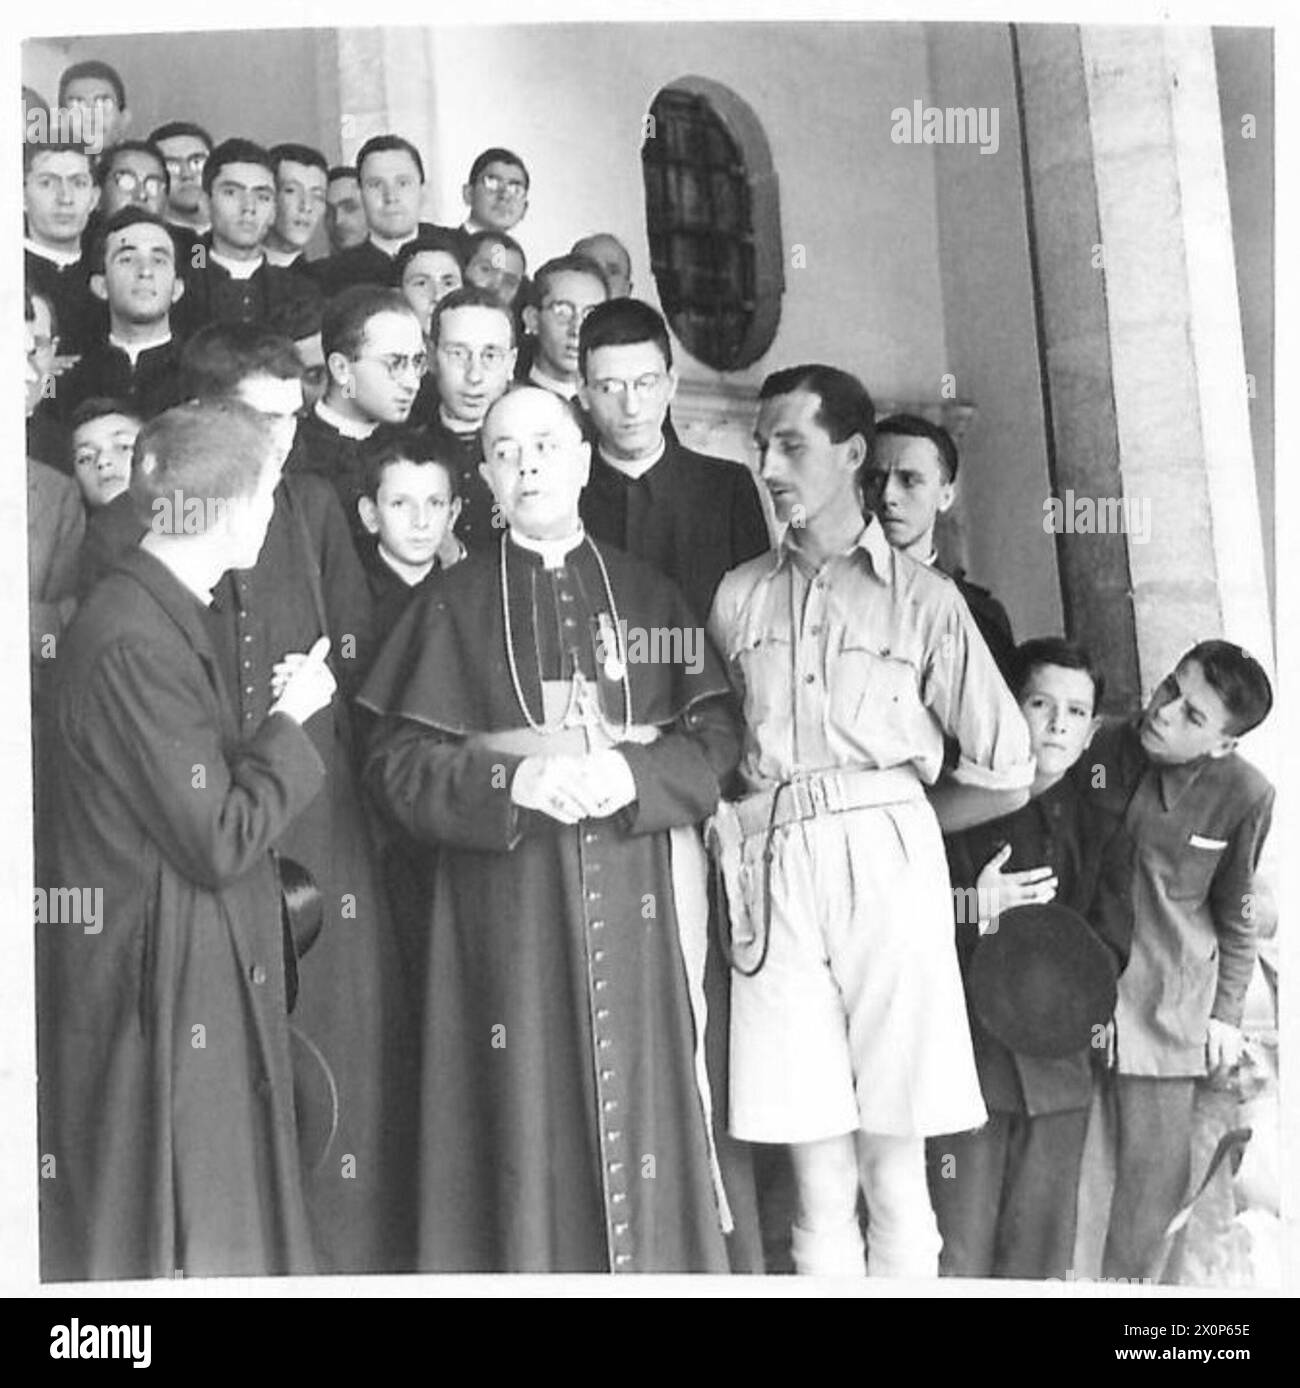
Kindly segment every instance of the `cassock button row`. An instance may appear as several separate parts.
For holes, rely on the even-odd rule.
[[[593,962],[598,963],[602,962],[605,956],[603,950],[595,950],[592,956]]]
[[[266,970],[259,964],[254,964],[250,970],[250,979],[256,985],[263,985],[266,981],[267,977]]]
[[[621,1204],[626,1202],[626,1193],[621,1191],[612,1193],[611,1198],[611,1202],[617,1204]]]
[[[619,1174],[623,1169],[624,1164],[620,1161],[611,1161],[607,1167],[610,1174],[615,1175]]]
[[[628,1265],[632,1262],[632,1255],[624,1253],[620,1253],[615,1256],[615,1264],[620,1267]]]
[[[612,1129],[607,1131],[606,1135],[609,1142],[614,1143],[619,1141],[622,1135],[620,1130]]]
[[[625,1221],[619,1221],[614,1224],[614,1233],[618,1236],[624,1235],[628,1232],[629,1224]]]
[[[609,1010],[606,1008],[599,1008],[596,1012],[596,1018],[600,1021],[604,1021],[608,1019],[609,1015]]]
[[[593,986],[596,991],[603,991],[607,988],[608,984],[607,980],[601,979],[596,979]]]
[[[612,1041],[608,1038],[599,1038],[597,1042],[598,1047],[603,1050],[611,1049]]]
[[[590,929],[595,930],[599,930],[604,928],[605,922],[602,920],[593,920],[590,924]]]
[[[616,1111],[618,1107],[617,1101],[610,1099],[603,1102],[602,1107],[605,1112],[610,1113]]]
[[[806,684],[811,684],[815,682],[815,675],[812,673],[807,673],[804,678]]]
[[[245,695],[251,698],[255,693],[255,687],[251,685],[245,687]]]
[[[601,1071],[601,1077],[602,1081],[607,1083],[613,1081],[615,1077],[615,1072],[607,1069]]]
[[[595,843],[597,839],[597,834],[592,831],[588,831],[583,834],[584,843],[589,844]]]

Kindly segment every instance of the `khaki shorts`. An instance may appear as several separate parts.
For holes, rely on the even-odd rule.
[[[941,835],[929,801],[919,799],[797,821],[775,831],[771,879],[771,929],[765,966],[752,978],[731,972],[730,1131],[743,1140],[784,1143],[814,1141],[854,1131],[916,1137],[961,1131],[980,1126],[986,1118],[974,1062],[956,953],[951,892]]]

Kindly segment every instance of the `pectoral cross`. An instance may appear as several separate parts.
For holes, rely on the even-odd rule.
[[[573,679],[573,693],[565,720],[565,727],[582,727],[585,733],[588,752],[613,746],[599,702],[599,694],[597,686],[586,678],[580,669],[575,668]]]

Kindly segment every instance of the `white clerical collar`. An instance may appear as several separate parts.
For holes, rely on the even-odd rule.
[[[552,540],[535,539],[524,535],[512,526],[509,533],[512,541],[521,548],[537,554],[542,558],[544,567],[551,569],[562,568],[569,554],[583,543],[586,533],[580,522],[577,530],[569,537]]]
[[[571,401],[576,397],[578,389],[577,382],[565,382],[551,376],[542,370],[538,365],[534,364],[531,368],[529,374],[529,382]]]
[[[435,567],[436,557],[421,565],[412,565],[401,560],[388,552],[381,541],[376,547],[379,559],[408,586],[413,587],[422,581]]]
[[[243,260],[238,260],[222,255],[213,249],[209,253],[210,259],[223,268],[233,279],[240,280],[251,279],[265,261],[265,254],[260,254],[255,259]]]
[[[382,237],[372,231],[369,236],[369,241],[378,249],[390,259],[394,259],[403,246],[416,239],[419,229],[406,236],[394,239]]]
[[[439,420],[448,431],[458,435],[468,437],[478,432],[481,426],[477,424],[469,423],[455,418],[447,413],[445,406],[439,404]]]
[[[378,421],[360,421],[349,418],[327,404],[322,398],[314,405],[314,411],[318,418],[344,437],[356,440],[368,439],[378,427]]]
[[[266,245],[264,249],[265,258],[270,265],[280,268],[289,268],[303,254],[299,248],[291,251],[285,251]]]
[[[610,455],[602,445],[598,445],[598,450],[602,459],[613,469],[634,480],[643,476],[661,460],[666,450],[666,440],[661,437],[658,448],[646,458],[633,460],[618,459]]]
[[[46,260],[51,262],[61,269],[66,269],[78,263],[82,257],[80,248],[74,252],[65,252],[36,242],[28,236],[24,236],[24,245],[26,249]]]
[[[126,341],[120,338],[110,331],[108,340],[111,345],[126,354],[133,368],[137,365],[139,356],[147,351],[170,343],[172,339],[170,330],[166,329],[160,337],[146,341]]]

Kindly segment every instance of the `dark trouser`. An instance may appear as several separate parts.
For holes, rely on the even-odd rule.
[[[1163,1259],[1165,1231],[1186,1197],[1190,1174],[1191,1129],[1196,1079],[1116,1075],[1106,1081],[1106,1099],[1114,1125],[1116,1174],[1102,1273],[1107,1278],[1137,1278],[1158,1276]]]
[[[1031,1279],[1064,1278],[1072,1264],[1078,1179],[1087,1126],[1087,1109],[1040,1115],[992,1112],[983,1129],[927,1140],[927,1161],[930,1191],[943,1241],[940,1275]]]

